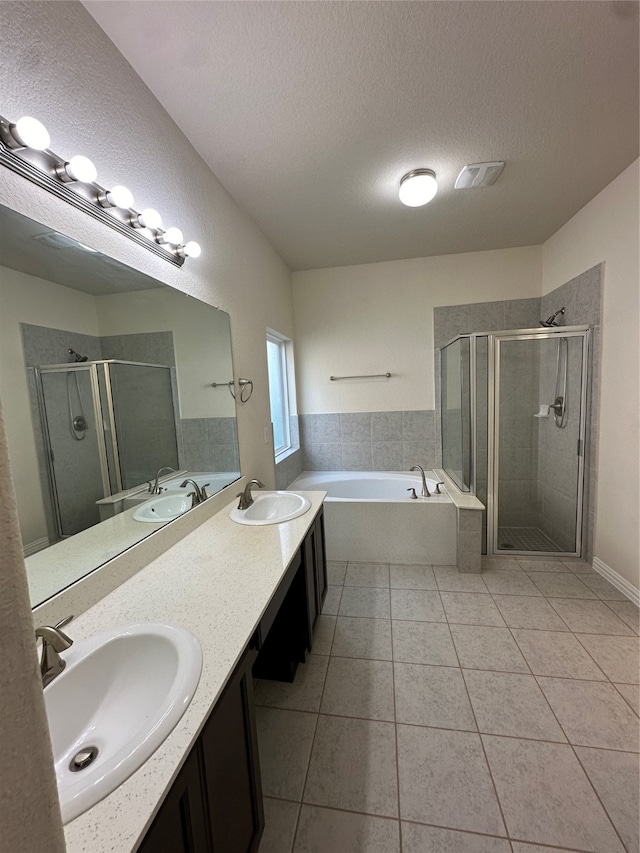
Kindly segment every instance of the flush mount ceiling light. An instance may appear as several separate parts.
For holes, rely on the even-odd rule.
[[[438,188],[435,172],[429,169],[415,169],[405,174],[400,181],[399,194],[400,201],[407,206],[414,207],[422,206],[430,202],[436,195]]]
[[[134,199],[130,191],[123,185],[116,185],[109,189],[96,183],[97,171],[91,160],[83,155],[76,155],[67,160],[49,150],[50,136],[43,124],[33,117],[25,116],[14,123],[0,115],[0,163],[15,172],[121,233],[173,264],[181,266],[187,257],[197,258],[202,252],[200,245],[194,241],[184,242],[182,231],[174,226],[163,232],[161,215],[154,209],[148,207],[140,213],[133,209]]]

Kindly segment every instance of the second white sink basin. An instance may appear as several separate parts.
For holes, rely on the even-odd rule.
[[[300,516],[306,512],[311,506],[310,501],[303,496],[293,492],[279,491],[268,493],[254,494],[253,503],[247,510],[232,509],[230,513],[230,518],[237,523],[248,525],[265,525],[281,523]]]
[[[171,732],[188,707],[199,681],[202,667],[202,653],[198,639],[183,627],[170,624],[140,624],[110,631],[74,644],[60,656],[66,661],[66,668],[43,690],[51,738],[63,823],[71,821],[113,791],[146,761]],[[75,769],[74,760],[87,763],[83,769]],[[96,752],[94,759],[87,757],[92,747]]]
[[[133,518],[137,521],[151,523],[166,522],[176,518],[192,506],[192,498],[185,492],[180,494],[172,494],[151,499],[140,505],[133,514]]]

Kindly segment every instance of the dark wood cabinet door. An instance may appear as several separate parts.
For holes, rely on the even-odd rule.
[[[318,613],[318,601],[316,559],[316,548],[314,531],[315,529],[313,526],[305,538],[302,546],[304,569],[304,574],[306,593],[306,630],[307,648],[311,651],[312,647],[313,629]]]
[[[317,608],[317,612],[320,613],[326,596],[328,583],[327,576],[326,551],[324,520],[324,512],[321,508],[314,525],[315,536],[316,576]]]
[[[249,650],[245,655],[213,710],[200,738],[205,774],[213,853],[256,853],[264,826],[264,818],[252,690],[251,665],[255,654]]]
[[[159,810],[137,853],[210,853],[210,847],[202,786],[201,771],[198,749],[194,747]]]
[[[304,564],[307,596],[307,624],[308,650],[312,651],[313,628],[317,617],[321,612],[327,589],[327,574],[325,549],[324,516],[322,508],[306,536],[302,547]]]

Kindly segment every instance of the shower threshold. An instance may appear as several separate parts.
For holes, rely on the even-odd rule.
[[[502,550],[527,551],[562,552],[563,550],[539,528],[535,527],[498,527],[498,548]]]

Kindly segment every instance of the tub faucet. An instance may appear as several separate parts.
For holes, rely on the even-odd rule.
[[[161,494],[161,489],[158,484],[158,480],[162,473],[167,472],[165,473],[175,472],[176,470],[169,466],[166,466],[159,469],[157,473],[154,481],[149,481],[148,486],[148,492],[152,494]]]
[[[206,487],[208,483],[204,486],[200,487],[196,481],[190,478],[185,480],[181,483],[180,488],[185,488],[190,482],[194,487],[194,492],[190,493],[192,497],[192,507],[193,507],[203,502],[207,499]]]
[[[246,510],[254,503],[251,493],[251,489],[252,485],[256,485],[259,488],[264,488],[264,484],[256,479],[251,479],[246,485],[244,491],[235,496],[240,498],[240,500],[237,508],[240,510]]]
[[[40,670],[43,689],[63,671],[67,662],[60,657],[60,653],[69,648],[74,642],[60,629],[73,620],[73,615],[64,619],[55,626],[42,626],[35,629],[35,637],[42,639],[42,649],[40,661]]]
[[[421,493],[423,497],[430,497],[431,495],[428,488],[425,475],[424,469],[418,465],[410,467],[410,471],[415,471],[419,470],[421,472],[422,486],[422,491]]]

